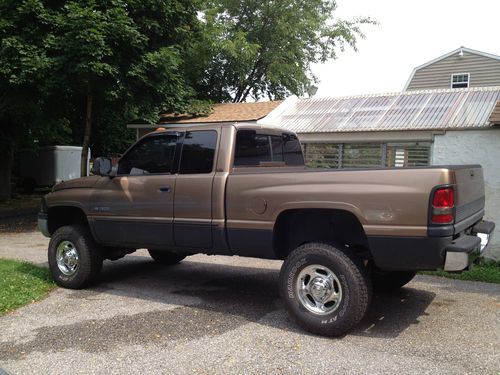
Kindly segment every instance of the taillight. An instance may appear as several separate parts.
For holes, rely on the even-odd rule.
[[[432,201],[432,211],[431,222],[434,224],[450,224],[454,222],[453,207],[454,209],[454,192],[453,188],[448,187],[446,188],[440,188],[435,191]]]

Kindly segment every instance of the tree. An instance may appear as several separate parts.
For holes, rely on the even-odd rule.
[[[345,20],[335,19],[336,2],[332,0],[207,0],[203,11],[202,23],[205,31],[203,39],[193,52],[194,58],[188,60],[199,63],[190,66],[191,74],[195,77],[193,85],[198,92],[202,93],[202,97],[220,101],[242,102],[251,97],[257,99],[264,97],[271,99],[282,99],[291,94],[302,95],[316,79],[311,71],[311,64],[325,61],[336,57],[337,51],[349,46],[356,49],[357,38],[364,36],[360,29],[361,25],[375,22],[368,18],[357,18],[353,20]]]
[[[193,38],[199,35],[196,31],[198,23],[196,2],[185,0],[155,1],[85,0],[3,0],[0,4],[0,158],[0,200],[10,197],[10,177],[14,152],[20,144],[39,145],[62,139],[69,142],[83,145],[81,173],[86,174],[87,150],[92,141],[92,127],[101,126],[96,134],[105,136],[107,126],[116,134],[117,125],[113,121],[122,121],[121,126],[128,120],[139,117],[155,121],[161,111],[184,112],[195,93],[186,82],[183,69],[186,49],[191,47]]]
[[[173,0],[166,2],[150,1],[127,1],[113,0],[103,1],[73,0],[60,8],[54,18],[56,33],[54,44],[56,73],[61,85],[68,85],[71,89],[73,97],[84,109],[80,111],[83,132],[81,174],[86,176],[87,151],[91,141],[92,126],[99,117],[101,126],[107,122],[100,115],[106,115],[114,120],[119,112],[146,118],[156,118],[161,110],[182,111],[190,101],[193,93],[186,83],[181,68],[184,46],[189,44],[191,37],[189,30],[197,26],[196,9],[192,2],[184,0]]]
[[[14,160],[15,151],[18,146],[33,146],[41,138],[58,138],[58,132],[64,133],[67,129],[67,122],[61,121],[59,115],[61,106],[51,106],[51,102],[46,97],[46,78],[51,65],[51,59],[47,52],[47,48],[50,44],[53,37],[48,24],[48,13],[38,1],[28,1],[20,2],[13,0],[5,0],[0,3],[0,201],[9,198],[11,193],[11,171]]]

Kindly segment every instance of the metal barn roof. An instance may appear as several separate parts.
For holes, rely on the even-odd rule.
[[[288,129],[298,133],[321,133],[344,132],[420,130],[442,130],[487,128],[492,126],[489,119],[495,105],[500,98],[500,87],[484,87],[479,88],[412,91],[388,94],[359,96],[335,98],[322,98],[300,99],[293,97],[289,98],[265,117],[257,122],[260,124],[276,126]]]

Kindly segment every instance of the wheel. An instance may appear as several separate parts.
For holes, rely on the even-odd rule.
[[[377,269],[372,271],[372,280],[373,288],[378,291],[387,291],[396,290],[402,287],[412,280],[416,276],[416,271],[382,271]]]
[[[182,261],[186,256],[187,255],[183,255],[168,251],[162,250],[157,250],[149,249],[148,251],[151,257],[158,263],[166,265],[173,265],[178,263]]]
[[[98,246],[93,239],[89,230],[86,226],[80,225],[69,225],[61,227],[55,231],[51,238],[49,245],[48,252],[49,267],[56,283],[60,286],[71,289],[81,289],[91,284],[97,277],[101,270],[103,260]]]
[[[312,333],[325,336],[340,336],[351,330],[365,315],[368,309],[371,298],[371,284],[363,263],[347,248],[339,248],[321,243],[310,243],[301,246],[292,251],[283,264],[280,272],[279,283],[280,294],[291,317],[304,329]]]

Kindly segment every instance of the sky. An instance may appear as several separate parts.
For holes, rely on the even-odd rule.
[[[344,52],[339,52],[336,60],[321,64],[316,64],[311,68],[320,81],[315,97],[324,97],[393,92],[401,91],[412,72],[413,68],[462,46],[500,56],[500,0],[421,0],[417,1],[399,0],[337,0],[336,17],[348,19],[358,16],[369,16],[378,21],[378,25],[366,25],[362,28],[367,38],[358,41],[358,53],[349,48]]]

